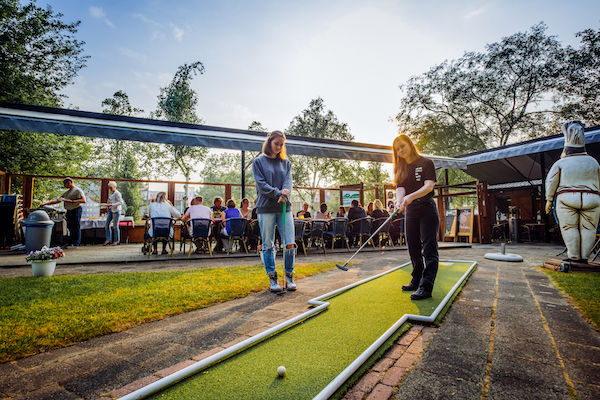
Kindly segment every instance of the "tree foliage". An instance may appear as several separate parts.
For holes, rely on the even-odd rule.
[[[88,57],[83,55],[83,42],[75,38],[80,22],[65,23],[61,20],[63,14],[53,12],[51,8],[41,8],[32,3],[22,6],[18,0],[0,0],[0,81],[0,100],[5,101],[30,104],[54,106],[60,105],[59,91],[71,83],[80,69],[84,67]]]
[[[197,74],[203,74],[205,70],[203,64],[198,61],[190,64],[185,64],[179,67],[170,84],[165,87],[160,89],[160,93],[158,97],[158,106],[154,115],[159,118],[163,118],[169,121],[196,124],[202,123],[202,121],[196,114],[195,108],[198,102],[198,97],[195,91],[191,87],[191,81]],[[207,154],[207,150],[204,148],[191,146],[177,145],[165,145],[171,156],[171,171],[178,169],[184,175],[186,182],[190,182],[190,177],[196,166]],[[187,201],[188,184],[185,184],[185,200]]]
[[[326,111],[323,99],[319,97],[310,101],[309,106],[293,119],[286,131],[287,135],[301,136],[314,138],[329,139],[352,141],[354,137],[350,132],[347,124],[339,122],[334,113],[330,110]],[[317,187],[330,182],[337,178],[339,169],[343,165],[343,161],[324,157],[300,156],[289,156],[292,162],[293,170],[294,184],[301,186],[306,186]]]
[[[402,88],[405,92],[397,118],[401,129],[410,132],[427,151],[433,145],[436,151],[444,150],[436,140],[441,136],[453,136],[450,150],[463,151],[465,147],[457,143],[464,141],[468,143],[472,151],[492,146],[502,146],[516,139],[544,135],[553,111],[545,102],[552,94],[560,81],[564,51],[555,37],[546,35],[546,26],[542,22],[526,32],[519,32],[507,37],[496,43],[488,44],[484,53],[468,52],[457,60],[443,62],[422,75],[411,78]],[[454,155],[444,151],[444,155]]]
[[[559,87],[560,93],[565,96],[565,101],[559,108],[562,119],[581,119],[588,125],[600,125],[600,30],[587,29],[575,35],[581,39],[581,47],[577,49],[570,47],[566,48],[567,57],[564,78]]]
[[[0,0],[0,101],[49,106],[61,106],[60,90],[71,84],[80,69],[84,67],[88,57],[82,54],[84,42],[78,41],[75,37],[80,22],[66,23],[62,21],[63,14],[53,12],[50,8],[41,8],[32,3],[22,5],[18,0]],[[86,170],[86,162],[91,154],[92,148],[88,139],[70,136],[3,130],[0,134],[0,170],[16,173],[47,175],[84,175]],[[34,199],[45,198],[60,185],[46,180],[36,180],[34,187]]]

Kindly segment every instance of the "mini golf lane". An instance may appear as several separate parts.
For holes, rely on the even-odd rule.
[[[321,304],[322,311],[303,319],[285,330],[280,330],[283,324],[277,327],[279,332],[212,366],[193,365],[181,371],[179,377],[172,376],[171,382],[181,381],[153,395],[153,399],[296,399],[327,398],[392,334],[402,328],[411,313],[413,319],[438,313],[475,268],[475,262],[459,261],[441,261],[432,298],[420,301],[411,301],[409,292],[402,292],[400,287],[410,281],[412,269],[410,263],[312,300],[310,304]],[[122,399],[136,399],[155,392],[159,381],[126,396]],[[277,368],[282,365],[286,367],[287,373],[283,379],[277,377]],[[198,372],[186,379],[180,380],[193,370]],[[222,355],[216,354],[210,363],[216,362]]]

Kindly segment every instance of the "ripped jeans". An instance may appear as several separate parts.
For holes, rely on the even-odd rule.
[[[273,249],[275,233],[275,226],[278,226],[279,232],[283,232],[283,217],[282,213],[258,213],[258,220],[262,241],[262,248],[261,257],[264,264],[267,275],[275,271],[275,257]],[[287,212],[285,222],[285,245],[295,245],[295,239],[294,222],[292,212]],[[296,249],[285,246],[284,259],[285,271],[290,274],[294,269],[294,262]]]

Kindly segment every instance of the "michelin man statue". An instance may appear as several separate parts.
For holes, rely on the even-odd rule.
[[[597,161],[586,153],[585,148],[584,124],[579,120],[565,122],[562,128],[565,140],[565,145],[561,158],[551,167],[545,183],[546,189],[546,213],[550,213],[555,198],[556,214],[563,239],[567,248],[568,257],[567,262],[586,263],[595,242],[597,228],[600,215],[600,167]]]

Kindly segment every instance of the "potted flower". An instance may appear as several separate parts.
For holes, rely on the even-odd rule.
[[[33,251],[27,253],[26,261],[32,265],[33,275],[37,277],[42,276],[52,276],[55,268],[57,259],[64,256],[63,250],[59,247],[48,248],[46,245],[41,250]]]

